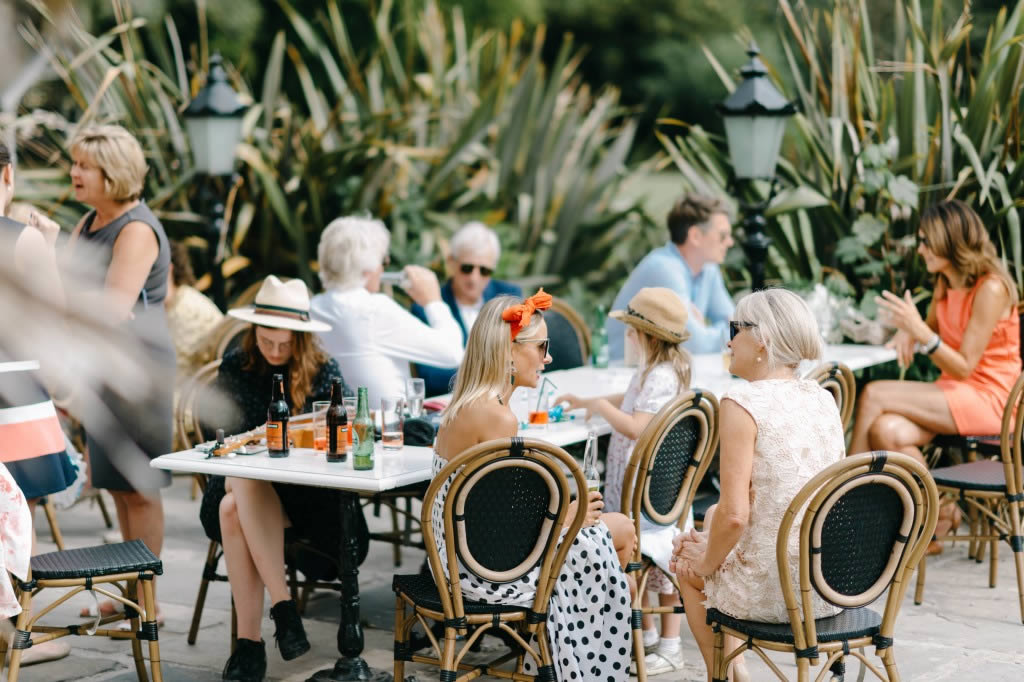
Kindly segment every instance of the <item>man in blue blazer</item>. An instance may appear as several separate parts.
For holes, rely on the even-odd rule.
[[[522,296],[521,287],[491,278],[500,256],[500,242],[496,233],[481,222],[470,222],[460,228],[453,236],[447,266],[451,278],[441,287],[441,296],[462,329],[463,345],[484,303],[499,295]],[[425,394],[429,397],[451,392],[455,370],[415,364],[417,375],[425,380]],[[419,319],[426,321],[426,316],[422,307],[415,303],[410,310]]]

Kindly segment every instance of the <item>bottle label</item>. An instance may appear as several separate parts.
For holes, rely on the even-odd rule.
[[[343,425],[338,425],[334,427],[333,432],[329,432],[329,452],[337,454],[346,452],[348,440],[348,424]]]
[[[286,431],[283,422],[268,422],[266,426],[266,438],[268,450],[273,451],[280,451],[286,449]]]

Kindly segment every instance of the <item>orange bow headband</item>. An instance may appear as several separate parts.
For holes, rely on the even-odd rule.
[[[502,319],[510,324],[512,341],[514,340],[520,331],[528,325],[534,312],[538,310],[546,310],[552,306],[552,297],[540,288],[537,293],[525,299],[523,303],[513,305],[505,309],[502,314]]]

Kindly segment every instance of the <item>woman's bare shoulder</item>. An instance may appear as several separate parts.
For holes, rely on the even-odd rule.
[[[438,436],[438,454],[447,460],[468,448],[483,442],[499,438],[506,438],[516,435],[518,428],[518,422],[514,414],[505,406],[495,400],[483,400],[464,406],[453,420],[442,429]]]

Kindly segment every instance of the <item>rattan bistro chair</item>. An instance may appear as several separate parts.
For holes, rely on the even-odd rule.
[[[932,469],[932,475],[940,492],[965,504],[972,518],[970,534],[944,536],[938,540],[968,539],[975,547],[979,560],[985,543],[990,545],[990,587],[995,588],[999,543],[1006,540],[1014,554],[1021,618],[1024,623],[1024,474],[1022,470],[1022,439],[1024,435],[1024,372],[1011,390],[1004,410],[1001,428],[999,459],[984,459],[946,467]],[[926,563],[921,562],[914,602],[920,604],[923,596]]]
[[[786,651],[795,654],[799,681],[810,680],[811,669],[824,656],[825,666],[842,675],[845,656],[853,656],[881,680],[900,680],[893,651],[895,621],[908,584],[907,579],[922,557],[934,531],[938,512],[938,496],[935,484],[924,466],[904,454],[883,451],[849,456],[813,477],[790,503],[777,534],[777,559],[782,591],[790,621],[782,624],[744,621],[710,608],[706,617],[714,632],[714,659],[713,680],[724,682],[729,663],[745,649],[753,649],[782,680],[787,679],[763,650]],[[790,571],[790,538],[799,515],[799,596],[794,589],[796,582]],[[815,620],[812,616],[814,593],[842,610],[838,615]],[[884,666],[884,671],[872,665],[860,648],[873,645]],[[889,590],[882,615],[866,607]],[[738,648],[726,654],[724,644],[727,635],[744,641]]]
[[[853,373],[848,366],[842,363],[831,361],[819,365],[806,377],[818,383],[832,394],[839,409],[844,432],[848,430],[853,417],[856,393],[856,385]]]
[[[570,501],[570,487],[564,471],[568,470],[579,491],[588,489],[578,463],[562,449],[542,441],[515,437],[483,442],[452,459],[433,480],[423,501],[422,528],[432,575],[396,575],[392,584],[396,595],[394,679],[403,680],[405,661],[428,663],[441,667],[440,680],[455,682],[458,670],[473,671],[457,679],[472,679],[484,674],[513,680],[555,680],[547,638],[546,617],[550,596],[571,542],[558,542]],[[485,603],[464,599],[458,577],[462,570],[490,583],[510,583],[523,580],[538,566],[535,601],[528,607]],[[470,665],[463,662],[464,653],[489,629],[503,634],[522,648],[483,665]],[[443,503],[445,561],[438,551],[431,522],[435,499],[450,475],[455,474]],[[434,647],[435,656],[415,655],[408,646],[411,627],[419,621]],[[579,532],[586,516],[586,505],[579,505],[565,536],[571,538]],[[534,677],[522,673],[525,654],[535,660],[539,673]],[[444,625],[444,639],[440,643],[428,626],[427,619]],[[513,672],[500,667],[513,660],[517,663]],[[466,635],[464,641],[456,642],[459,635]]]
[[[70,635],[87,635],[131,640],[137,675],[140,682],[149,680],[142,648],[143,640],[149,643],[149,660],[153,682],[162,681],[153,581],[155,576],[162,574],[162,563],[139,539],[128,542],[55,552],[33,556],[27,581],[13,580],[22,610],[18,616],[11,642],[9,682],[16,682],[19,675],[22,651],[32,645]],[[75,595],[88,590],[122,603],[126,612],[100,618],[95,622],[74,624],[61,627],[36,625],[37,621]],[[62,588],[68,591],[52,603],[37,611],[33,611],[33,604],[44,589]],[[126,615],[131,624],[130,631],[97,627],[122,620]],[[0,637],[0,673],[3,669],[8,637]],[[141,604],[134,599],[137,592],[141,593]],[[38,634],[33,643],[32,633]]]
[[[662,571],[642,552],[644,528],[675,526],[683,530],[697,489],[718,446],[718,402],[712,393],[696,389],[687,392],[661,409],[639,436],[624,476],[623,487],[622,512],[633,521],[638,541],[626,570],[634,576],[638,589],[633,599],[631,624],[638,679],[642,682],[646,680],[641,618],[643,614],[683,613],[683,606],[645,606],[643,600],[650,571]],[[666,573],[678,591],[679,585],[674,575]]]

